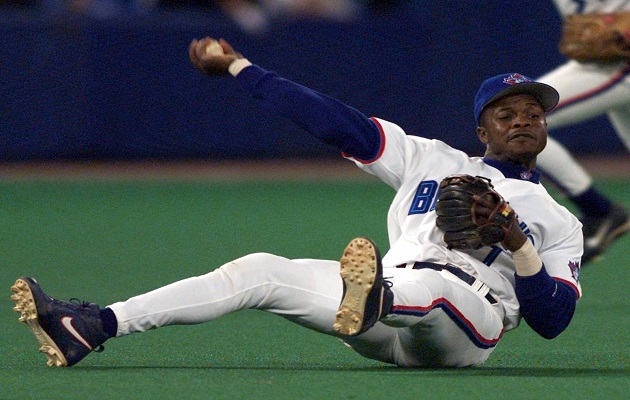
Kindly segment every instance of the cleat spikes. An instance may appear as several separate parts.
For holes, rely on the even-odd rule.
[[[393,298],[391,291],[383,288],[382,267],[379,252],[375,245],[368,238],[354,238],[346,247],[340,260],[340,275],[343,281],[343,296],[332,329],[342,335],[354,335],[364,332],[375,324],[381,317],[389,312]]]

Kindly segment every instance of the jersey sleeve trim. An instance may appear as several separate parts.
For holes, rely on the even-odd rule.
[[[345,158],[353,158],[358,162],[365,165],[370,164],[378,160],[382,155],[384,151],[386,142],[386,137],[382,126],[375,117],[368,118],[376,125],[379,131],[380,137],[380,145],[376,155],[372,159],[366,160],[362,160],[355,157],[345,152],[342,152],[342,156]]]
[[[581,294],[576,285],[572,282],[568,280],[556,277],[552,277],[553,280],[559,282],[561,282],[570,287],[576,294],[577,299],[581,298]]]

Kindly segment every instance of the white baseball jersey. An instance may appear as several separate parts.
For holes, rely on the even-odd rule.
[[[447,249],[442,239],[443,233],[435,224],[436,214],[434,210],[439,184],[442,179],[451,174],[466,174],[489,178],[497,191],[508,201],[518,215],[521,227],[533,243],[549,274],[555,279],[570,284],[581,296],[581,289],[578,279],[579,263],[582,252],[582,241],[581,224],[568,210],[554,201],[541,184],[522,179],[506,178],[500,170],[485,163],[481,158],[470,156],[439,141],[408,135],[397,125],[380,119],[373,119],[381,127],[383,138],[382,152],[376,161],[366,164],[356,161],[361,168],[378,177],[397,191],[388,213],[388,226],[390,249],[383,259],[383,267],[393,267],[418,260],[439,263],[450,263],[477,277],[491,288],[502,300],[506,311],[504,323],[506,330],[516,327],[520,320],[519,305],[514,292],[514,278],[515,268],[510,254],[499,246],[485,247],[476,251],[466,252]]]

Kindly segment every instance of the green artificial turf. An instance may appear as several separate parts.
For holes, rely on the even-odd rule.
[[[71,369],[47,368],[33,336],[13,312],[9,287],[21,275],[35,276],[48,294],[63,299],[74,297],[106,305],[186,277],[203,274],[235,258],[259,250],[293,258],[338,259],[345,244],[354,236],[368,235],[387,251],[386,212],[394,191],[377,182],[273,182],[211,183],[189,182],[50,182],[0,182],[0,284],[5,294],[0,303],[1,338],[0,399],[457,399],[627,399],[630,357],[628,277],[630,234],[614,244],[600,262],[584,267],[581,278],[584,294],[570,328],[554,341],[540,338],[524,324],[517,330],[507,333],[484,367],[469,369],[447,370],[406,370],[362,358],[333,338],[320,335],[269,314],[253,310],[232,314],[203,325],[170,327],[108,341],[104,353],[93,354]],[[627,181],[604,181],[597,184],[625,206],[630,206],[630,194]]]

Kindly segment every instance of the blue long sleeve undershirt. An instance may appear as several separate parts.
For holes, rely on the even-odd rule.
[[[274,73],[263,69],[256,65],[252,65],[242,70],[236,77],[238,83],[266,108],[287,118],[323,142],[335,146],[341,151],[360,160],[367,161],[374,159],[378,154],[381,143],[381,138],[379,129],[375,123],[359,111],[332,98],[283,78]]]
[[[577,294],[574,289],[564,282],[554,280],[547,272],[544,266],[536,275],[524,277],[515,274],[515,292],[520,305],[520,311],[527,324],[536,332],[544,338],[551,339],[557,336],[566,329],[570,322],[574,313],[577,301]]]
[[[335,146],[341,151],[363,161],[373,160],[379,153],[381,145],[381,134],[376,123],[357,110],[337,100],[281,77],[256,65],[251,65],[240,72],[236,78],[239,85],[266,108],[289,119],[321,141]],[[524,277],[516,276],[516,293],[524,319],[532,329],[545,338],[553,338],[566,329],[574,313],[577,297],[575,291],[567,284],[552,279],[543,266],[542,270],[534,276]]]

